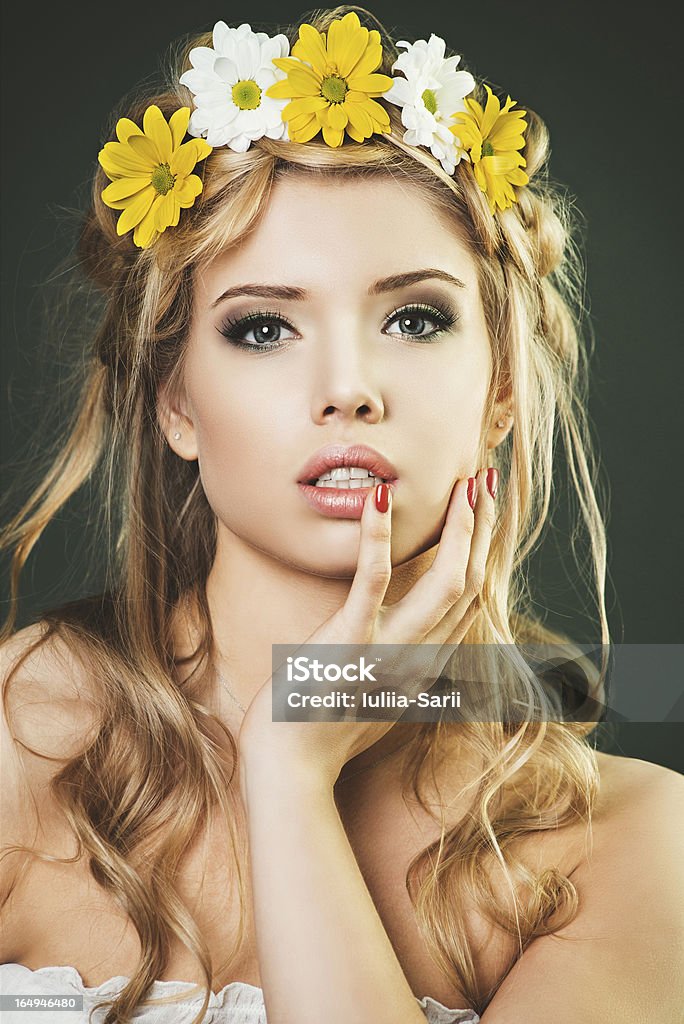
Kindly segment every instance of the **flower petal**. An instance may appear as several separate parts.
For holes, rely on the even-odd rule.
[[[320,81],[316,76],[312,70],[303,65],[298,68],[290,70],[288,77],[291,86],[295,91],[295,95],[320,95]],[[273,95],[269,89],[269,95]]]
[[[487,139],[491,130],[494,126],[500,111],[500,104],[498,99],[493,93],[489,86],[485,86],[488,92],[488,97],[481,126],[481,130],[483,139]]]
[[[155,228],[155,218],[157,202],[154,202],[143,218],[134,230],[133,239],[135,244],[142,248],[147,248],[157,239],[158,233]],[[157,201],[161,200],[162,196],[157,196]]]
[[[364,27],[360,27],[357,31],[347,33],[345,37],[341,40],[342,45],[338,65],[340,75],[345,78],[349,75],[364,53],[368,44],[368,29]]]
[[[381,95],[392,87],[394,81],[389,76],[382,74],[370,74],[351,77],[348,80],[349,88],[356,91],[362,91],[368,94],[376,96]]]
[[[191,174],[180,183],[177,182],[174,187],[174,191],[180,207],[185,208],[189,208],[193,205],[196,198],[202,191],[202,181],[197,175]]]
[[[125,176],[131,176],[138,177],[153,170],[156,163],[134,152],[129,143],[123,144],[108,141],[98,155],[98,160],[103,168],[110,178],[117,178]]]
[[[293,87],[288,78],[285,78],[268,87],[265,94],[267,97],[275,99],[289,99],[298,95],[298,91]]]
[[[162,233],[167,227],[171,226],[178,221],[178,215],[180,208],[174,196],[173,190],[170,190],[165,196],[161,197],[161,201],[156,205],[155,214],[155,229]]]
[[[309,96],[295,98],[282,109],[282,119],[288,120],[300,114],[311,113],[324,108],[328,105],[328,101],[323,96]]]
[[[205,139],[199,138],[195,140],[196,156],[197,163],[203,160],[213,151],[213,148]]]
[[[213,48],[204,46],[200,46],[191,49],[188,56],[190,61],[194,68],[204,73],[211,73],[217,54]]]
[[[329,106],[328,120],[328,124],[330,128],[338,130],[343,130],[346,128],[348,121],[348,117],[344,104],[333,104]]]
[[[141,129],[130,119],[126,117],[122,117],[117,121],[116,130],[117,137],[120,143],[126,143],[128,139],[131,135],[142,135],[143,133]]]
[[[193,169],[197,161],[197,157],[196,144],[195,140],[191,140],[179,147],[174,153],[170,162],[170,170],[173,175],[177,175],[183,177],[187,176]]]
[[[170,129],[159,107],[153,104],[146,109],[143,119],[143,128],[146,136],[154,142],[159,153],[160,162],[167,162],[171,159],[172,147],[172,138]]]
[[[234,85],[241,77],[239,72],[237,63],[226,56],[222,55],[215,60],[214,71],[224,84]]]
[[[389,113],[383,106],[372,99],[364,98],[363,104],[363,108],[370,116],[374,124],[374,130],[377,131],[379,127],[389,131],[390,125]]]
[[[369,115],[361,103],[356,103],[346,102],[345,107],[349,122],[353,129],[364,138],[370,137],[373,133],[373,123]],[[347,131],[351,134],[348,126]]]
[[[322,75],[328,62],[325,41],[325,37],[311,25],[304,23],[299,28],[299,42],[293,47],[292,52],[295,56],[308,61]],[[295,53],[295,47],[299,52]]]
[[[124,200],[134,195],[150,185],[150,175],[142,177],[125,177],[115,180],[105,188],[101,194],[102,199],[106,205]],[[127,204],[118,208],[126,208]]]
[[[146,164],[153,168],[163,162],[160,157],[158,147],[152,139],[146,136],[131,136],[127,144],[135,155],[146,162]]]
[[[171,133],[173,150],[176,150],[180,146],[187,131],[191,111],[189,107],[185,106],[176,110],[169,120],[169,126]]]
[[[138,224],[143,218],[155,200],[157,193],[155,189],[150,185],[149,187],[132,198],[131,202],[122,213],[117,222],[117,234],[122,235]]]
[[[402,77],[397,77],[392,79],[393,84],[386,94],[382,97],[387,101],[389,101],[401,107],[414,101],[414,91],[407,79]]]
[[[349,44],[355,33],[361,30],[360,20],[355,12],[350,12],[341,18],[334,20],[330,25],[327,32],[327,49],[330,62],[336,64],[339,69],[349,48]]]
[[[370,32],[370,38],[365,50],[358,61],[351,69],[349,73],[350,76],[360,76],[372,73],[379,67],[382,62],[382,47],[380,43],[372,41],[373,34],[378,35],[376,29]]]
[[[344,131],[339,130],[323,125],[322,130],[324,141],[331,147],[336,148],[342,145],[344,135]]]
[[[308,115],[304,114],[288,122],[289,134],[292,141],[299,143],[303,143],[307,142],[320,132],[320,125],[315,115]]]

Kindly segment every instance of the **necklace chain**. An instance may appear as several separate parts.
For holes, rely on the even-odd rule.
[[[338,780],[337,784],[341,785],[357,775],[369,770],[396,753],[396,748],[386,753],[370,764],[358,769],[345,777],[341,782]],[[216,669],[216,674],[220,684],[222,685],[226,693],[242,712],[246,714],[247,710],[237,698],[229,687],[223,675],[219,669]]]
[[[227,682],[221,672],[217,668],[216,673],[219,681],[232,701],[237,705],[239,709],[246,713],[247,709],[243,706],[228,686]]]

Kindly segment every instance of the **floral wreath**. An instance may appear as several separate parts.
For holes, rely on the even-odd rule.
[[[202,189],[202,181],[193,169],[217,147],[226,146],[240,154],[261,137],[305,143],[321,132],[326,145],[339,147],[347,135],[359,144],[374,134],[390,133],[389,112],[376,97],[400,106],[405,144],[429,148],[449,176],[462,160],[468,162],[493,214],[518,201],[513,186],[527,185],[526,162],[519,151],[524,147],[525,115],[508,96],[503,107],[488,85],[486,107],[467,97],[476,84],[470,72],[456,70],[460,56],[445,58],[445,41],[433,33],[428,41],[396,42],[404,50],[391,67],[404,75],[392,77],[376,72],[383,58],[379,32],[362,27],[356,13],[350,12],[321,32],[309,24],[302,24],[290,56],[287,36],[252,32],[249,23],[232,29],[220,20],[213,29],[213,47],[197,46],[188,53],[192,67],[178,79],[193,93],[195,109],[180,107],[167,121],[157,105],[147,106],[141,128],[127,117],[119,118],[116,127],[117,142],[107,142],[97,157],[111,183],[101,193],[105,205],[122,212],[117,222],[118,236],[132,230],[135,245],[144,249],[152,245],[163,231],[178,224],[181,208],[191,208]]]

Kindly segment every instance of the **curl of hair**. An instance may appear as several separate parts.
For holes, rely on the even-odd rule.
[[[482,447],[480,465],[497,464],[503,485],[484,587],[466,644],[569,643],[535,619],[524,568],[548,518],[556,447],[562,442],[591,548],[590,566],[604,650],[609,640],[604,598],[605,531],[595,492],[596,471],[583,407],[587,363],[580,330],[582,289],[569,205],[545,174],[549,135],[540,117],[531,110],[524,154],[531,180],[511,208],[493,217],[468,165],[461,163],[450,178],[427,150],[406,146],[398,108],[391,108],[391,134],[332,149],[318,140],[302,145],[262,138],[242,154],[217,148],[203,165],[203,192],[191,209],[148,250],[136,250],[130,235],[117,236],[114,212],[100,200],[108,179],[98,166],[78,246],[82,268],[104,296],[104,315],[85,359],[86,379],[60,453],[30,497],[1,533],[2,548],[13,550],[11,606],[2,639],[14,629],[20,571],[47,525],[84,482],[100,473],[103,507],[113,541],[108,586],[102,595],[62,606],[45,615],[46,631],[31,649],[50,641],[77,651],[93,687],[100,727],[53,777],[52,790],[89,862],[92,875],[124,907],[139,935],[143,954],[136,973],[108,1010],[104,1024],[126,1022],[167,964],[171,937],[179,938],[198,957],[208,988],[197,1023],[206,1011],[212,983],[233,960],[216,969],[203,937],[174,887],[174,874],[201,827],[218,819],[230,828],[241,895],[240,850],[231,785],[236,747],[227,729],[207,712],[197,694],[211,677],[215,648],[204,586],[215,555],[215,518],[203,491],[197,465],[178,459],[169,448],[156,419],[156,396],[162,383],[172,388],[181,380],[195,273],[256,226],[275,184],[286,175],[310,175],[319,180],[390,178],[418,191],[462,237],[475,259],[493,357],[490,403],[507,395],[514,411],[515,428],[492,454]],[[524,868],[515,846],[525,836],[590,818],[599,775],[588,737],[596,723],[527,721],[516,727],[499,722],[416,727],[403,781],[423,803],[422,783],[431,775],[443,744],[458,729],[463,754],[484,767],[471,789],[470,814],[454,829],[441,822],[441,837],[410,864],[406,884],[434,961],[481,1013],[494,994],[479,981],[465,927],[469,904],[517,937],[518,957],[533,939],[572,920],[578,897],[570,880],[551,870],[536,876]],[[146,105],[154,101],[167,117],[192,97],[178,82],[192,47],[212,43],[207,33],[189,41],[175,54],[164,90],[132,99],[121,112],[140,124]],[[171,615],[180,604],[192,610],[199,625],[198,668],[179,686]],[[383,27],[362,7],[314,11],[306,20],[324,31],[333,19],[355,9],[364,25],[380,29],[384,47],[383,73],[389,73],[397,52]],[[503,867],[514,898],[514,912],[497,897],[485,864],[493,859]],[[230,738],[234,762],[227,764],[214,740],[219,726]],[[590,697],[600,697],[604,671],[590,679]],[[24,846],[35,857],[55,859]],[[298,26],[286,30],[293,44]]]

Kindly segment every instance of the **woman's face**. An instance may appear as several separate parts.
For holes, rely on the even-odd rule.
[[[396,180],[318,182],[287,177],[277,182],[264,217],[245,242],[217,258],[196,280],[194,316],[188,346],[180,421],[181,441],[170,441],[182,457],[198,459],[204,491],[219,521],[219,541],[241,541],[281,561],[317,575],[339,577],[355,575],[360,529],[359,519],[328,517],[309,506],[298,484],[304,464],[325,444],[369,445],[393,464],[398,477],[393,496],[392,563],[398,566],[438,543],[452,489],[457,479],[475,474],[491,368],[490,347],[472,258],[458,237],[417,193]],[[258,296],[256,287],[283,293]],[[222,331],[245,345],[237,347]]]

